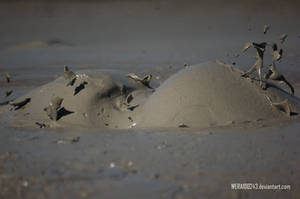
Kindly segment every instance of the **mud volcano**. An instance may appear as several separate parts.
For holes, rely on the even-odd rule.
[[[220,62],[210,62],[188,67],[180,71],[165,81],[147,101],[143,107],[143,118],[140,123],[141,126],[150,127],[156,126],[159,127],[173,127],[182,124],[195,127],[208,127],[243,122],[247,122],[265,119],[265,120],[285,117],[290,114],[289,110],[272,105],[268,99],[268,97],[274,102],[280,102],[287,100],[291,112],[296,110],[299,104],[299,100],[273,84],[269,84],[268,90],[262,90],[257,80],[249,78],[247,79],[241,77],[242,71]]]
[[[136,109],[148,96],[152,91],[126,77],[127,73],[111,70],[103,70],[99,71],[95,70],[93,71],[80,71],[76,73],[76,80],[70,84],[70,80],[60,77],[49,83],[36,89],[15,101],[21,101],[25,99],[30,99],[30,103],[15,111],[11,116],[17,125],[25,126],[29,126],[33,125],[37,122],[41,127],[58,127],[62,126],[67,127],[74,127],[79,126],[88,127],[111,128],[129,128],[134,123],[132,119],[138,112]]]
[[[21,121],[22,125],[27,124],[33,124],[37,121],[47,124],[51,127],[80,125],[88,127],[113,128],[119,128],[123,129],[144,127],[178,127],[181,123],[191,127],[207,127],[263,120],[283,119],[297,113],[299,109],[299,99],[289,94],[284,90],[270,83],[266,90],[261,89],[257,80],[253,78],[241,78],[242,71],[220,62],[209,62],[186,67],[169,78],[153,92],[144,86],[127,78],[126,73],[107,71],[86,71],[78,72],[76,81],[73,86],[68,86],[62,77],[33,91],[19,100],[31,98],[30,102],[19,110],[13,112],[13,118],[16,123]],[[44,109],[54,97],[64,98],[56,120],[50,120]]]

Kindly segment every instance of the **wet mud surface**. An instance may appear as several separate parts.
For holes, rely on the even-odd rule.
[[[96,128],[41,128],[32,121],[33,126],[15,127],[7,118],[5,114],[10,107],[4,104],[0,106],[0,198],[181,198],[299,198],[300,160],[300,151],[299,116],[268,122],[258,120],[253,123],[236,124],[230,122],[229,127],[218,127],[197,129],[189,128],[152,128],[120,130]],[[249,69],[255,61],[255,50],[249,50],[244,55],[241,51],[245,43],[266,41],[275,42],[283,49],[283,59],[276,63],[276,67],[295,88],[295,96],[300,98],[300,51],[298,1],[290,1],[280,4],[276,1],[250,2],[243,4],[231,1],[226,4],[217,1],[210,4],[195,2],[181,3],[130,1],[124,3],[117,1],[96,3],[92,1],[88,3],[65,1],[55,4],[46,1],[38,3],[4,2],[0,5],[1,12],[0,51],[0,103],[16,99],[45,84],[53,81],[63,75],[63,65],[69,65],[74,71],[112,69],[135,73],[142,77],[151,73],[154,80],[160,84],[184,67],[185,63],[190,65],[211,61],[220,60],[244,70]],[[231,190],[231,183],[250,183],[291,185],[291,190]],[[272,51],[266,51],[263,72],[267,72],[273,56]],[[280,44],[280,36],[284,33],[289,34],[284,43]],[[11,81],[7,84],[6,71],[11,75]],[[267,23],[270,27],[266,34],[262,34]],[[277,84],[284,90],[290,91],[285,85]],[[13,90],[11,94],[6,97],[6,92]]]
[[[274,127],[259,127],[252,129],[237,128],[229,130],[219,129],[203,130],[198,132],[179,130],[172,131],[168,130],[148,131],[109,131],[105,132],[93,131],[63,131],[59,132],[48,130],[23,130],[11,128],[1,128],[1,154],[0,158],[1,170],[0,184],[2,197],[29,198],[55,198],[59,197],[72,198],[97,198],[101,197],[110,198],[128,198],[132,197],[153,198],[176,198],[221,197],[240,198],[245,195],[251,198],[280,197],[297,198],[299,183],[299,145],[300,137],[298,131],[300,123],[288,124],[284,123]],[[282,191],[242,191],[230,190],[231,183],[248,182],[267,184],[288,184],[292,185],[292,190]]]

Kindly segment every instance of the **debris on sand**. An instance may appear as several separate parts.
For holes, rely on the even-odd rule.
[[[282,59],[283,50],[281,48],[279,51],[275,42],[272,46],[273,50],[273,54],[272,63],[268,72],[265,76],[265,79],[270,79],[272,80],[286,83],[289,87],[291,91],[291,94],[294,95],[294,89],[292,85],[288,82],[284,76],[277,71],[275,63],[276,62]]]
[[[64,68],[64,77],[67,82],[67,86],[73,86],[76,80],[76,75],[73,71],[69,70],[68,66],[65,65]]]
[[[10,83],[11,79],[11,75],[7,72],[5,74],[7,83]]]
[[[283,54],[283,50],[282,49],[278,50],[277,44],[275,43],[273,44],[272,45],[273,53],[273,57],[272,61],[277,61],[281,60]]]
[[[133,111],[134,111],[135,108],[139,107],[138,103],[137,105],[131,106],[127,108],[128,110]]]
[[[281,35],[280,38],[280,43],[283,44],[288,36],[289,35],[285,33]]]
[[[133,73],[131,73],[127,75],[127,77],[136,81],[136,82],[140,82],[141,83],[148,88],[152,89],[153,91],[154,89],[154,88],[150,86],[150,82],[152,78],[152,77],[151,73],[150,75],[146,75],[143,79],[139,77],[135,74]]]
[[[40,127],[38,128],[48,128],[50,126],[43,123],[37,122],[36,122],[34,123]]]
[[[128,118],[130,122],[134,122],[133,121],[132,117],[129,116]]]
[[[132,101],[134,98],[132,94],[130,94],[126,97],[126,102],[128,106]]]
[[[115,168],[115,166],[116,166],[114,162],[111,162],[109,165],[110,168]]]
[[[133,93],[130,94],[127,96],[124,104],[126,105],[128,110],[133,111],[135,111],[133,110],[139,106],[139,104],[134,105],[130,105],[130,104],[133,100],[134,98],[132,94]],[[130,118],[132,117],[127,117]]]
[[[79,93],[79,92],[85,88],[85,85],[89,84],[85,81],[83,82],[78,86],[75,88],[74,92],[74,96]]]
[[[180,128],[188,128],[189,126],[183,123],[181,123],[177,126]]]
[[[263,33],[266,34],[270,27],[268,25],[264,25],[264,29]]]
[[[29,182],[26,180],[22,182],[22,186],[24,187],[28,187],[29,186]]]
[[[56,120],[54,121],[58,120],[58,112],[61,107],[62,101],[63,103],[63,98],[58,97],[54,97],[46,108],[44,108],[44,111],[47,113],[48,117],[52,120]]]
[[[264,54],[267,43],[265,42],[260,43],[256,43],[252,42],[253,43],[247,43],[243,49],[243,53],[244,52],[251,47],[254,47],[256,50],[257,51],[256,60],[255,64],[247,71],[242,74],[242,77],[247,77],[251,74],[256,70],[257,74],[258,73],[260,84],[261,87],[264,88],[262,78],[262,74],[263,62]]]
[[[242,50],[242,52],[244,52],[249,49],[249,48],[253,46],[253,43],[251,42],[247,42],[249,43],[246,43]]]
[[[30,99],[32,98],[27,98],[23,100],[18,102],[9,102],[10,105],[14,107],[14,110],[17,110],[23,107],[32,100]]]
[[[5,97],[6,97],[10,96],[13,92],[13,90],[9,90],[5,92]]]
[[[69,143],[64,140],[58,140],[57,139],[56,144],[66,144]]]
[[[129,128],[132,128],[136,126],[138,124],[134,123],[130,125]]]
[[[160,150],[164,149],[168,147],[167,143],[164,141],[162,141],[162,142],[158,144],[155,148],[158,150]]]
[[[159,173],[155,173],[152,175],[154,179],[156,179],[160,178],[160,174]]]
[[[56,141],[56,144],[70,144],[75,143],[80,141],[80,137],[78,136],[74,137],[64,139],[60,139]]]
[[[184,63],[184,67],[187,67],[190,66],[186,63]]]
[[[132,167],[133,166],[133,162],[131,161],[130,160],[127,164],[128,167]]]
[[[278,110],[286,114],[288,117],[291,116],[292,111],[291,110],[290,104],[288,103],[288,99],[286,99],[280,102],[276,103],[272,102],[270,98],[271,97],[266,96],[267,100],[270,102],[271,106],[275,107]]]
[[[7,101],[0,102],[0,106],[8,105],[10,101],[7,100]]]
[[[78,135],[77,137],[73,137],[71,140],[72,144],[73,143],[79,142],[80,138]]]

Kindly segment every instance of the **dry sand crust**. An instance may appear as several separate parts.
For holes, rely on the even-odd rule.
[[[177,127],[183,124],[189,127],[205,128],[207,127],[228,125],[234,123],[240,123],[261,120],[269,120],[286,118],[288,114],[272,106],[266,95],[275,103],[287,100],[292,112],[297,113],[299,109],[299,99],[289,94],[271,83],[266,90],[262,90],[256,79],[241,77],[241,71],[231,66],[216,61],[186,67],[169,78],[153,92],[141,84],[127,78],[125,73],[117,71],[83,71],[77,72],[77,78],[73,86],[67,86],[64,78],[60,77],[54,81],[43,86],[16,100],[31,98],[31,101],[19,110],[11,112],[9,118],[13,118],[13,123],[29,126],[37,122],[45,123],[51,127],[77,125],[91,127],[116,128],[120,129],[146,127]],[[53,97],[63,98],[62,107],[57,120],[50,120],[44,110],[49,104]],[[75,89],[79,87],[83,82],[87,83],[75,94]],[[133,95],[133,100],[127,101],[129,94]],[[150,83],[155,86],[155,81]]]

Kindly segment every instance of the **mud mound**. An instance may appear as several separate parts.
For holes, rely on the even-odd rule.
[[[34,90],[26,95],[14,101],[19,101],[30,98],[30,102],[23,107],[13,112],[13,119],[23,125],[33,125],[37,121],[41,127],[49,126],[51,127],[62,126],[72,126],[76,125],[90,127],[126,128],[129,128],[133,122],[131,118],[138,112],[135,108],[136,104],[144,103],[143,101],[151,91],[143,86],[126,77],[126,73],[118,71],[85,71],[77,72],[76,79],[71,85],[64,77],[60,77],[54,81]]]
[[[72,78],[76,75],[71,73],[69,81],[62,77],[33,91],[14,102],[15,108],[11,117],[15,123],[21,122],[22,126],[29,124],[34,125],[35,121],[40,127],[73,126],[79,125],[87,127],[112,128],[165,127],[207,127],[239,123],[288,117],[299,111],[299,99],[289,94],[271,83],[265,91],[260,87],[257,80],[241,77],[241,71],[230,66],[217,62],[210,62],[186,67],[168,79],[154,91],[127,77],[127,73],[114,71],[83,71],[77,74],[74,83]],[[155,81],[150,83],[155,86]]]
[[[143,115],[140,122],[141,126],[150,127],[156,126],[159,127],[174,127],[183,124],[195,127],[206,127],[218,125],[224,125],[237,122],[252,121],[263,119],[271,119],[285,117],[284,110],[280,111],[276,107],[272,106],[266,96],[269,96],[273,102],[280,102],[286,98],[292,110],[300,101],[274,85],[269,85],[268,90],[262,90],[256,81],[250,78],[246,79],[241,76],[241,71],[230,66],[217,62],[209,62],[188,67],[178,72],[161,85],[151,97],[147,101],[143,107]]]

